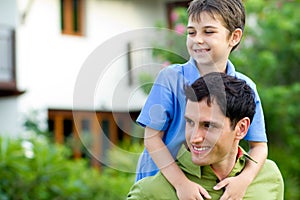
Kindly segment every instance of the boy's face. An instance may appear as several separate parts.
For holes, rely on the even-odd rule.
[[[230,34],[229,30],[224,27],[223,23],[223,19],[218,15],[214,15],[214,17],[210,14],[206,12],[202,12],[197,20],[192,21],[191,17],[189,18],[187,28],[187,39],[186,43],[189,54],[196,60],[198,67],[204,66],[216,67],[217,71],[225,72],[226,63],[231,50],[233,46],[230,40]]]
[[[232,158],[234,143],[236,138],[235,135],[236,134],[235,130],[232,130],[230,126],[230,120],[224,115],[220,109],[218,104],[213,101],[209,107],[207,104],[206,98],[200,102],[193,102],[189,100],[187,102],[185,115],[186,121],[186,141],[191,153],[193,163],[200,166],[207,165],[217,166],[221,167],[224,166],[228,166],[227,162],[233,161],[227,158]]]

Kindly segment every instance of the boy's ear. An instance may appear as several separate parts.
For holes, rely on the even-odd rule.
[[[242,37],[243,32],[242,29],[238,28],[236,29],[235,29],[231,35],[230,42],[230,43],[232,47],[238,44],[240,41]]]
[[[244,138],[247,133],[248,130],[250,125],[250,119],[247,117],[245,117],[242,119],[236,124],[235,129],[236,135],[236,139],[241,140]]]

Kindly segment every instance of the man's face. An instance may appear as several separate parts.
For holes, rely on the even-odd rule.
[[[207,104],[207,100],[206,98],[200,102],[193,102],[189,100],[187,102],[185,115],[186,121],[186,139],[189,149],[191,153],[193,163],[203,166],[204,165],[216,165],[220,166],[224,165],[228,162],[228,158],[232,152],[234,140],[235,140],[235,131],[231,129],[230,124],[230,119],[224,116],[219,106],[214,100],[209,107]]]

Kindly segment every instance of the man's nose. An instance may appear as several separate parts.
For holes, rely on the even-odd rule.
[[[191,140],[191,142],[196,143],[203,142],[205,138],[206,132],[203,130],[197,127],[196,126],[192,133]]]

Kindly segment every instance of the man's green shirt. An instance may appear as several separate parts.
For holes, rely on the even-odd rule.
[[[282,200],[284,195],[284,185],[282,176],[276,164],[270,160],[266,160],[265,164],[257,176],[249,186],[243,199],[259,200],[257,199],[270,200]],[[127,197],[127,200],[164,200],[168,199],[169,200],[178,199],[174,188],[160,172],[153,176],[144,178],[133,185]],[[176,163],[190,180],[199,184],[207,190],[212,198],[213,199],[219,199],[225,190],[214,190],[213,188],[219,181],[210,166],[198,166],[192,163],[190,153],[183,145],[178,154]],[[237,176],[245,168],[246,158],[250,158],[243,149],[243,155],[237,159],[237,161],[229,176],[230,177]]]

